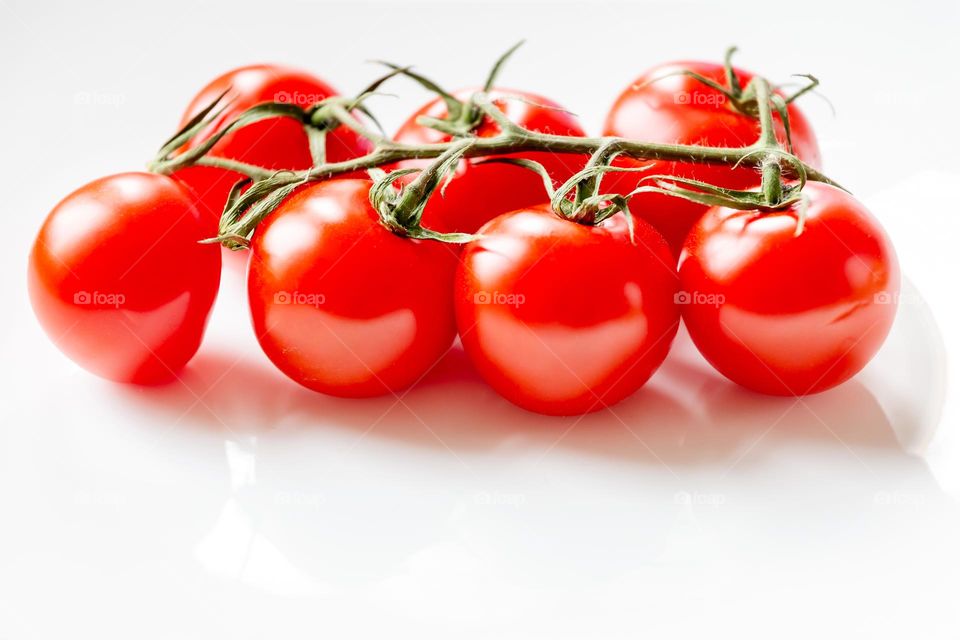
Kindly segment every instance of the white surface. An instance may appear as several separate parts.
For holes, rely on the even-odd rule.
[[[948,372],[960,353],[960,308],[955,295],[960,206],[922,190],[952,188],[960,177],[955,126],[957,3],[920,3],[897,15],[874,5],[808,4],[780,14],[773,5],[602,3],[288,4],[221,10],[185,3],[46,6],[0,0],[1,172],[4,187],[3,328],[0,341],[0,639],[42,638],[561,637],[776,637],[955,638],[959,635],[960,391]],[[497,53],[523,35],[530,40],[505,73],[504,83],[550,95],[577,112],[594,132],[614,95],[647,65],[677,57],[717,57],[731,41],[742,46],[741,63],[775,78],[809,70],[821,78],[838,116],[815,97],[805,103],[821,137],[828,172],[856,192],[887,225],[912,283],[890,342],[862,376],[832,392],[797,403],[745,394],[712,374],[684,340],[652,384],[611,413],[564,421],[538,418],[514,409],[484,387],[453,352],[424,385],[397,400],[342,402],[303,391],[271,368],[254,343],[246,318],[239,274],[228,271],[206,342],[180,383],[146,391],[111,385],[77,370],[48,343],[31,316],[23,281],[27,250],[42,217],[64,193],[99,175],[141,166],[175,124],[183,105],[211,76],[238,64],[270,59],[312,68],[346,92],[357,89],[379,71],[362,61],[380,57],[410,63],[450,84],[476,82]],[[390,129],[427,96],[400,81],[376,107]],[[589,73],[585,57],[592,46],[610,55],[610,62]],[[457,54],[430,56],[445,46]]]

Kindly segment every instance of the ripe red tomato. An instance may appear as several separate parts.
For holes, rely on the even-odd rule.
[[[429,200],[422,218],[422,226],[438,231],[473,233],[485,223],[500,214],[549,201],[542,179],[528,169],[508,164],[476,164],[477,159],[459,163],[455,179],[451,181],[442,195],[437,191]],[[488,93],[493,104],[513,122],[534,131],[559,135],[580,136],[586,135],[576,117],[560,108],[557,103],[547,98],[527,92],[494,89]],[[439,97],[415,112],[398,130],[395,140],[410,144],[429,144],[449,141],[451,136],[419,124],[415,121],[421,114],[441,119],[447,115],[446,105]],[[584,166],[587,156],[535,152],[504,157],[522,157],[542,163],[555,182],[563,182]],[[479,137],[492,137],[500,132],[499,127],[487,117],[474,131]],[[479,89],[464,89],[454,93],[455,97],[465,101]],[[425,161],[401,162],[402,167],[425,166]]]
[[[818,392],[836,386],[860,371],[880,348],[894,320],[899,284],[899,270],[894,250],[878,222],[851,195],[828,185],[808,183],[803,191],[810,200],[802,233],[796,237],[797,215],[795,209],[766,213],[713,208],[696,224],[686,242],[680,260],[683,317],[691,337],[705,358],[721,373],[745,387],[768,394],[799,395]]]
[[[216,225],[199,213],[186,189],[168,177],[146,173],[125,173],[94,180],[63,199],[50,213],[41,229],[30,254],[28,280],[30,296],[38,320],[56,345],[75,362],[95,374],[116,381],[149,384],[172,379],[195,353],[202,339],[207,318],[219,288],[221,256],[217,246],[201,244],[197,241],[216,235]]]
[[[290,378],[311,389],[333,395],[349,397],[374,396],[396,391],[419,380],[449,348],[456,334],[452,303],[452,285],[457,253],[456,247],[433,241],[414,240],[397,236],[381,224],[368,198],[370,180],[346,179],[313,184],[293,194],[256,229],[252,241],[248,275],[249,298],[254,328],[265,354]]]
[[[305,108],[338,93],[324,81],[306,72],[278,65],[262,64],[234,69],[218,77],[201,90],[191,102],[181,119],[181,127],[226,90],[230,89],[225,99],[231,100],[229,106],[203,131],[189,143],[188,147],[196,146],[250,107],[266,102],[283,102],[297,105]],[[208,155],[232,159],[272,169],[305,170],[313,165],[308,139],[301,124],[290,118],[279,117],[259,121],[229,133],[213,147]],[[218,221],[232,186],[245,176],[218,168],[194,166],[177,171],[173,176],[188,185],[196,195],[202,212]],[[372,148],[369,142],[346,127],[341,126],[329,133],[326,140],[327,160],[333,162],[345,160],[365,154]]]
[[[740,113],[722,93],[687,75],[663,76],[681,69],[691,70],[721,84],[726,84],[723,65],[691,61],[660,65],[645,72],[616,99],[606,119],[604,135],[626,137],[652,142],[690,144],[713,146],[744,146],[755,142],[760,131],[757,119]],[[747,166],[732,169],[725,166],[659,161],[653,162],[624,159],[616,163],[625,166],[652,166],[644,173],[609,173],[603,183],[604,190],[625,194],[633,189],[642,175],[666,174],[695,179],[733,189],[745,189],[757,183],[757,171]],[[653,193],[644,193],[632,198],[630,205],[632,211],[649,222],[663,234],[677,256],[688,231],[708,207],[675,197]],[[802,160],[817,169],[820,165],[820,151],[812,128],[800,110],[792,103],[788,109],[794,153]],[[754,74],[735,68],[741,87],[746,87]],[[785,141],[782,124],[775,111],[775,120],[778,139]]]
[[[623,216],[617,215],[594,227],[561,219],[544,206],[502,215],[481,228],[481,238],[465,246],[457,276],[455,295],[458,329],[467,354],[488,383],[504,397],[527,410],[552,415],[581,414],[611,406],[636,391],[664,361],[679,323],[679,312],[674,302],[678,279],[670,251],[662,237],[648,224],[638,220],[635,232],[636,244],[631,244]]]

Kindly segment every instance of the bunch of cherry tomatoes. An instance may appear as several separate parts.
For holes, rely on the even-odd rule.
[[[266,355],[286,375],[310,389],[337,396],[360,397],[394,393],[421,380],[459,337],[474,367],[497,392],[524,409],[547,414],[579,414],[608,407],[637,391],[664,361],[682,319],[699,351],[721,374],[746,387],[768,394],[801,395],[829,389],[856,374],[877,352],[892,325],[900,280],[895,253],[876,219],[846,191],[819,182],[806,184],[802,226],[795,205],[777,210],[710,207],[660,193],[642,193],[631,198],[628,210],[597,224],[580,224],[552,213],[541,177],[519,165],[461,160],[445,189],[429,197],[421,225],[437,231],[477,234],[464,245],[404,237],[383,226],[368,196],[372,183],[364,173],[311,182],[294,191],[256,229],[250,242],[247,278],[252,327]],[[37,318],[61,350],[92,373],[117,381],[151,385],[173,378],[197,351],[220,284],[221,247],[199,241],[218,236],[218,222],[234,185],[245,176],[220,167],[190,166],[171,174],[125,173],[94,180],[60,201],[43,223],[29,260],[29,290]],[[720,84],[729,81],[724,65],[684,61],[650,69],[621,92],[608,113],[603,134],[657,142],[736,147],[752,144],[759,132],[756,115],[737,110],[724,93],[694,77],[670,73],[681,67]],[[202,89],[183,115],[185,123],[226,90],[233,100],[209,127],[207,136],[248,108],[263,102],[316,103],[336,93],[326,82],[306,72],[269,64],[231,70]],[[277,170],[305,170],[313,165],[309,138],[297,121],[272,117],[229,132],[209,154]],[[570,136],[586,135],[575,117],[545,97],[521,91],[492,90],[488,96],[507,119],[530,130]],[[620,159],[620,165],[655,165],[649,170],[736,189],[756,188],[761,178],[753,167]],[[397,131],[394,139],[417,144],[449,141],[450,135],[425,125],[417,116],[446,117],[447,104],[438,98],[417,111]],[[820,156],[814,131],[792,102],[787,109],[793,154],[817,168]],[[369,154],[371,141],[342,125],[326,137],[326,160],[335,162]],[[582,155],[533,152],[522,156],[540,162],[555,181],[565,180],[584,166]],[[636,175],[622,171],[604,176],[604,190],[628,194],[636,185]],[[497,124],[485,118],[473,133],[480,137],[496,135]],[[744,87],[753,75],[735,68],[735,81]],[[785,138],[783,123],[777,119],[777,138]]]

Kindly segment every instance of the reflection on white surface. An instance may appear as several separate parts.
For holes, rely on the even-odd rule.
[[[256,444],[256,437],[249,437],[250,444],[249,448],[243,448],[236,442],[227,440],[224,444],[226,456],[231,479],[231,486],[235,492],[245,487],[256,483],[256,458],[253,452]]]
[[[214,574],[257,587],[271,594],[292,597],[322,596],[329,591],[301,572],[268,540],[259,532],[251,514],[244,511],[236,498],[231,497],[224,505],[213,529],[198,543],[195,552],[198,561],[204,569]],[[242,492],[256,483],[256,459],[253,454],[256,444],[256,438],[250,438],[250,448],[244,449],[235,442],[225,441],[225,449],[233,493]]]
[[[942,334],[929,307],[913,283],[904,278],[897,317],[889,338],[883,349],[858,378],[871,389],[890,420],[896,436],[906,451],[919,455],[924,452],[942,421],[947,390],[947,358]]]
[[[423,621],[442,620],[447,622],[476,623],[488,620],[497,613],[491,610],[490,593],[498,593],[497,599],[516,602],[516,588],[498,582],[492,566],[462,543],[443,542],[420,549],[413,553],[401,563],[396,572],[371,587],[371,596],[383,606],[397,614]]]
[[[329,588],[323,588],[291,564],[280,551],[257,531],[249,515],[241,510],[236,500],[230,499],[224,506],[215,527],[197,546],[195,551],[198,562],[205,570],[217,575],[251,585],[275,595],[290,597],[319,597],[329,592]]]

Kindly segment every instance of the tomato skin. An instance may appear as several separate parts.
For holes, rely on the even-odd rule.
[[[674,302],[678,281],[672,257],[663,238],[648,224],[638,220],[635,246],[631,244],[623,216],[618,215],[593,228],[559,218],[545,206],[504,214],[482,227],[481,238],[465,246],[458,271],[455,293],[458,328],[466,352],[484,379],[505,398],[529,411],[553,415],[577,415],[609,407],[636,391],[664,361],[679,323],[679,311]]]
[[[476,164],[481,158],[460,162],[454,178],[447,186],[443,194],[436,191],[427,203],[421,225],[437,231],[473,233],[489,220],[503,213],[543,203],[549,200],[541,178],[530,170],[507,164]],[[586,136],[575,115],[561,110],[556,102],[533,93],[504,89],[494,89],[487,93],[494,105],[513,122],[536,132],[573,136]],[[410,144],[430,144],[450,141],[451,136],[416,123],[417,117],[423,115],[442,118],[447,115],[446,104],[438,98],[426,104],[408,118],[395,135],[395,140]],[[581,169],[589,157],[573,154],[554,154],[543,151],[502,157],[521,157],[541,162],[557,185]],[[499,128],[491,119],[486,119],[474,130],[479,137],[491,137],[501,133]],[[480,88],[458,90],[452,95],[465,101]],[[400,167],[424,167],[429,161],[409,161],[400,163]]]
[[[850,195],[826,184],[808,183],[803,192],[811,199],[802,233],[795,238],[796,214],[792,211],[761,214],[713,207],[694,227],[682,251],[679,269],[682,290],[690,304],[681,305],[684,321],[697,348],[718,371],[738,384],[763,393],[778,395],[800,395],[824,391],[845,381],[860,371],[880,348],[894,320],[900,277],[896,255],[885,233],[871,214]]]
[[[171,380],[198,349],[219,285],[221,256],[218,246],[201,244],[197,241],[216,235],[216,226],[199,213],[185,189],[169,177],[146,173],[124,173],[97,179],[67,196],[50,212],[38,235],[29,258],[28,284],[31,301],[38,320],[59,349],[83,368],[112,381],[150,384]]]
[[[264,102],[283,102],[307,107],[337,93],[330,85],[309,73],[280,65],[260,64],[233,69],[213,80],[196,95],[181,118],[181,127],[226,90],[230,90],[225,99],[232,99],[228,107],[204,130],[186,146],[192,148],[200,144],[247,109]],[[228,134],[215,145],[208,155],[232,159],[272,169],[306,170],[313,165],[308,139],[301,124],[289,118],[271,118],[242,127]],[[193,166],[175,172],[174,176],[188,186],[196,196],[201,212],[219,220],[232,185],[245,177],[238,173],[217,168]],[[342,125],[328,134],[326,143],[327,159],[332,162],[350,159],[368,153],[372,147],[368,141]]]
[[[343,397],[366,397],[395,392],[419,380],[449,348],[456,334],[451,294],[457,251],[455,246],[398,237],[381,225],[368,199],[370,180],[346,179],[313,184],[293,194],[258,227],[252,240],[248,274],[249,300],[254,328],[265,354],[289,377],[312,390]]]
[[[754,143],[761,132],[758,121],[737,111],[723,94],[688,76],[662,77],[680,69],[692,70],[721,84],[726,85],[724,67],[718,64],[694,61],[680,61],[651,68],[639,77],[619,95],[608,113],[604,127],[604,135],[626,137],[652,142],[738,147]],[[750,167],[729,168],[725,166],[661,161],[647,161],[622,158],[616,162],[621,166],[650,166],[644,173],[609,173],[602,184],[606,192],[627,193],[634,189],[643,175],[665,174],[700,180],[728,188],[745,189],[757,183],[757,171]],[[706,206],[666,195],[648,193],[635,196],[631,201],[631,212],[649,222],[663,234],[677,256],[689,230],[706,210]],[[791,102],[788,109],[794,153],[809,165],[820,169],[821,157],[814,131],[803,113]],[[735,68],[741,87],[745,88],[755,74]],[[775,126],[778,139],[785,143],[785,136],[779,116],[774,112]]]

